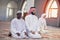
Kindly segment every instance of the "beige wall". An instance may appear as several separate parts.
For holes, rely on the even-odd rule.
[[[44,5],[45,7],[46,0],[35,0],[35,4],[34,4],[37,10],[36,16],[37,15],[39,17],[40,17],[44,10]]]

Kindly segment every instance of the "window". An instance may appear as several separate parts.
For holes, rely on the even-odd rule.
[[[17,8],[17,4],[13,1],[12,1],[7,4],[7,8],[6,17],[8,18],[12,17],[13,18],[16,14]]]
[[[13,15],[13,8],[7,8],[7,17],[8,17]]]
[[[46,10],[47,18],[57,18],[57,17],[58,8],[56,0],[54,0],[50,1],[50,3],[48,5],[47,12]]]

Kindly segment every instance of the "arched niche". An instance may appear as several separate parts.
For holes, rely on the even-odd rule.
[[[7,5],[7,7],[6,16],[9,21],[12,20],[15,16],[16,18],[17,7],[17,3],[13,1],[10,1]]]
[[[51,26],[55,26],[55,27],[59,26],[59,18],[58,13],[59,15],[58,11],[59,13],[59,4],[58,0],[47,0],[46,6],[45,7],[46,19],[48,25]]]

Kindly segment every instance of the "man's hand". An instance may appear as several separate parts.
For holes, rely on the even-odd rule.
[[[38,33],[39,34],[41,34],[39,30]]]
[[[35,32],[33,31],[30,32],[33,34],[35,34]]]
[[[12,35],[10,31],[8,35],[10,38]]]
[[[27,37],[29,35],[25,32],[24,32]]]
[[[19,36],[20,36],[20,33],[15,33]]]

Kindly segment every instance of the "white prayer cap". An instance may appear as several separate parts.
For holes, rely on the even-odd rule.
[[[20,11],[19,9],[17,12],[18,15],[18,13],[22,13],[21,9]]]
[[[42,18],[47,15],[44,13],[41,15],[41,19]]]

